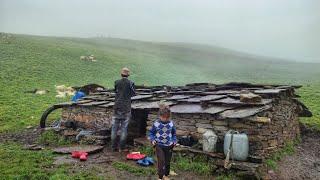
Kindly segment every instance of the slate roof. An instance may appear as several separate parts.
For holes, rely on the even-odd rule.
[[[153,86],[149,87],[141,86],[137,86],[136,89],[137,96],[132,97],[132,109],[136,109],[157,110],[159,101],[163,100],[170,106],[172,113],[200,113],[216,115],[222,118],[241,118],[248,117],[269,109],[272,107],[272,102],[281,97],[288,97],[292,99],[301,106],[301,111],[300,116],[310,116],[311,112],[297,99],[298,96],[294,94],[294,88],[300,88],[301,86],[266,85],[243,83],[231,83],[218,85],[207,83],[194,83],[183,86]],[[58,105],[71,106],[93,107],[110,108],[114,105],[114,98],[115,94],[113,90],[103,90],[89,95],[75,103],[71,102],[62,103]],[[260,95],[262,98],[262,102],[250,103],[240,101],[240,94],[245,91]]]

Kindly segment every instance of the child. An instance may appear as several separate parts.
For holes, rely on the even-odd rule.
[[[170,170],[170,163],[172,155],[172,150],[174,146],[175,146],[177,142],[176,137],[176,131],[175,127],[173,123],[170,119],[170,115],[171,113],[169,107],[164,105],[160,105],[159,114],[159,119],[156,119],[151,129],[149,134],[149,138],[156,149],[158,175],[159,179],[168,179],[168,177]]]

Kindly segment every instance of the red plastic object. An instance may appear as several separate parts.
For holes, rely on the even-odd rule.
[[[86,161],[87,159],[88,153],[87,152],[79,151],[73,151],[71,155],[73,158],[78,158],[83,161]]]
[[[73,151],[71,155],[73,158],[80,158],[81,153],[78,151]]]
[[[128,156],[126,158],[129,160],[138,160],[142,159],[146,157],[146,155],[138,153],[131,153],[126,155]]]
[[[82,153],[81,153],[80,157],[79,157],[81,161],[86,161],[87,159],[87,157],[88,153],[84,152]]]

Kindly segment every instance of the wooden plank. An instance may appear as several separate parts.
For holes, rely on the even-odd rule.
[[[259,107],[240,107],[235,109],[229,110],[227,110],[219,114],[219,116],[221,119],[232,118],[244,118],[252,116],[260,112],[262,112],[271,108],[273,106],[269,105],[265,105],[267,106]]]
[[[182,152],[191,153],[189,152],[202,155],[206,155],[211,157],[220,159],[224,159],[225,157],[223,153],[219,153],[207,152],[200,150],[188,147],[187,147],[178,146],[174,147],[173,151],[176,152]]]
[[[211,157],[217,158],[224,159],[224,157],[223,153],[212,153],[199,150],[184,146],[179,145],[175,147],[174,147],[173,151],[176,152],[191,152],[197,154],[202,154],[207,155]],[[151,146],[151,144],[149,140],[145,137],[140,137],[142,138],[135,138],[134,140],[134,144],[139,145],[147,146]]]

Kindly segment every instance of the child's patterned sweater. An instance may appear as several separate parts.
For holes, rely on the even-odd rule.
[[[170,146],[177,143],[176,134],[176,129],[173,122],[171,120],[169,121],[164,122],[159,119],[157,119],[153,124],[153,125],[149,133],[149,138],[151,141],[156,141],[157,145],[164,146]]]

